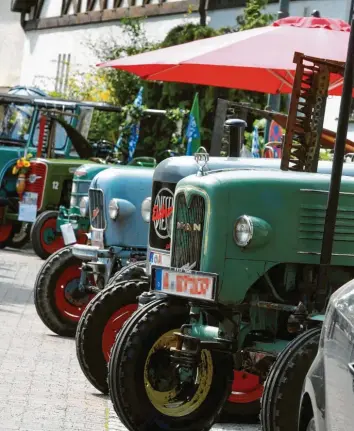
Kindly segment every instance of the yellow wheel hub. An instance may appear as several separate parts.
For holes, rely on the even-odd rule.
[[[145,363],[144,372],[144,384],[149,399],[153,406],[161,413],[167,416],[174,417],[181,417],[189,415],[199,408],[206,398],[210,389],[213,377],[213,367],[212,358],[210,352],[206,350],[202,350],[201,354],[201,358],[194,382],[194,390],[191,390],[191,396],[185,399],[178,398],[180,390],[177,384],[171,389],[165,392],[156,390],[149,381],[149,376],[150,362],[153,355],[162,350],[167,351],[171,348],[177,346],[177,338],[173,333],[178,331],[177,329],[167,332],[158,339],[150,350]]]

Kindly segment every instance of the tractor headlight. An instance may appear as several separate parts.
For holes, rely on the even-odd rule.
[[[242,248],[253,249],[267,244],[271,240],[272,236],[272,229],[270,224],[264,220],[260,218],[246,215],[241,215],[236,221],[234,228],[233,236],[235,241],[238,246]]]
[[[236,244],[241,247],[245,247],[249,244],[252,239],[253,235],[253,224],[251,218],[246,215],[243,215],[237,219],[234,229],[234,236]]]
[[[144,221],[148,223],[149,221],[150,223],[151,205],[151,197],[147,197],[142,203],[141,208],[141,214]]]
[[[89,214],[89,198],[87,197],[83,197],[80,201],[79,207],[80,209],[80,213],[82,217],[87,217]]]
[[[118,199],[112,199],[109,204],[109,214],[110,218],[114,220],[118,217],[120,208],[119,207]]]

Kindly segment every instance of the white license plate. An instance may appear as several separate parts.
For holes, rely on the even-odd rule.
[[[164,293],[187,297],[209,300],[214,300],[217,281],[217,275],[208,273],[196,272],[197,271],[184,272],[172,269],[153,267],[153,278],[152,276],[153,284],[153,289]]]
[[[21,202],[19,204],[19,212],[18,219],[19,221],[30,222],[35,222],[37,215],[37,211],[38,193],[30,192],[25,192],[23,195]]]
[[[60,226],[61,231],[63,236],[64,242],[66,246],[69,245],[76,243],[76,236],[72,225],[70,224],[72,223],[68,223]]]
[[[150,269],[149,273],[151,273],[151,266],[154,265],[158,266],[169,267],[170,265],[170,254],[154,252],[152,250],[149,254],[149,269]]]

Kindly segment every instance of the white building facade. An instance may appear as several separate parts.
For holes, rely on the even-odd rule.
[[[3,91],[10,87],[18,84],[21,80],[21,73],[23,54],[25,39],[25,33],[20,22],[19,15],[11,12],[11,0],[2,0],[0,3],[0,80],[0,91]]]
[[[17,84],[39,87],[48,91],[53,90],[62,91],[70,72],[88,72],[99,60],[87,44],[111,39],[125,43],[120,20],[125,17],[145,17],[144,26],[148,39],[152,41],[161,41],[174,26],[189,22],[199,22],[198,0],[11,0],[1,0],[0,5],[0,57],[1,61],[0,76],[0,87],[7,87]],[[351,0],[290,0],[290,16],[309,16],[314,9],[318,9],[323,17],[339,18],[348,21],[349,17]],[[221,27],[235,25],[237,16],[241,15],[246,0],[207,0],[208,25],[217,29]],[[329,101],[325,124],[330,123],[331,129],[335,129],[339,102]],[[267,13],[277,14],[279,6],[279,0],[268,0]],[[9,12],[13,8],[16,12]]]

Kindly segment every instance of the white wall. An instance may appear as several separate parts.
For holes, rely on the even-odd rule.
[[[59,54],[71,54],[71,71],[88,71],[90,67],[95,65],[98,60],[87,46],[87,40],[98,41],[112,37],[116,40],[122,40],[122,32],[119,22],[95,24],[78,27],[71,27],[27,32],[24,49],[24,57],[22,66],[21,83],[27,85],[36,85],[50,90],[54,89]],[[290,14],[302,16],[310,14],[313,9],[319,9],[323,16],[346,19],[349,8],[350,0],[303,0],[301,1],[291,2]],[[193,21],[198,22],[198,13],[186,16],[179,14],[145,19],[145,28],[149,39],[153,41],[162,40],[170,29],[180,24]],[[242,13],[241,7],[227,10],[210,11],[208,15],[210,20],[209,25],[215,28],[234,25],[236,17]],[[56,0],[46,0],[42,16],[57,16],[60,12],[60,2]],[[272,4],[268,7],[269,13],[276,13],[278,9],[278,4]],[[12,14],[14,18],[20,19],[18,14]],[[85,7],[85,0],[81,7]],[[137,0],[137,4],[143,1]]]
[[[16,85],[20,83],[21,68],[22,64],[23,46],[25,37],[19,19],[20,15],[11,12],[10,10],[11,0],[1,0],[0,3],[0,88],[5,88]]]

